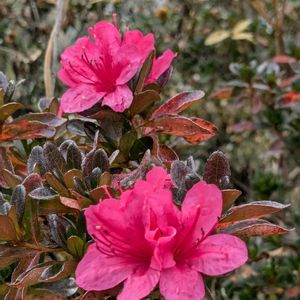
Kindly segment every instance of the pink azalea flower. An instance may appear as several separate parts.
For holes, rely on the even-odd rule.
[[[225,234],[211,234],[216,225],[221,214],[222,206],[222,198],[220,190],[214,185],[203,182],[196,183],[187,193],[180,211],[174,203],[169,188],[169,176],[161,167],[154,167],[147,175],[146,180],[138,180],[133,189],[123,192],[120,200],[109,198],[96,205],[90,207],[86,210],[87,230],[96,242],[89,246],[87,252],[79,264],[76,271],[76,281],[79,286],[86,290],[100,291],[112,288],[124,281],[123,288],[117,299],[122,300],[136,300],[144,298],[158,285],[161,293],[166,300],[198,300],[204,298],[205,292],[202,274],[212,276],[218,276],[229,272],[243,265],[247,260],[247,249],[243,241],[234,236]]]
[[[61,99],[61,111],[70,113],[75,112],[80,112],[88,109],[102,99],[102,105],[106,105],[115,111],[122,112],[129,107],[133,99],[133,95],[128,85],[128,83],[142,65],[145,59],[154,48],[154,39],[153,34],[147,34],[145,37],[139,30],[127,31],[122,42],[119,30],[112,24],[102,20],[89,30],[91,37],[85,36],[77,40],[75,44],[66,48],[61,57],[62,68],[59,70],[58,75],[61,80],[70,87],[63,95]]]

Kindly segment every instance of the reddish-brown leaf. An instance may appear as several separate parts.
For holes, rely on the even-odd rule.
[[[225,189],[227,190],[222,190],[223,204],[223,212],[227,211],[234,202],[239,198],[242,193],[241,191],[234,189]]]
[[[218,130],[216,126],[210,122],[202,119],[192,117],[191,120],[199,126],[200,128],[205,129],[209,132],[205,134],[196,134],[184,137],[187,142],[194,144],[199,143],[207,140],[218,134]]]
[[[284,228],[264,220],[248,220],[244,221],[238,222],[231,224],[222,230],[221,231],[222,233],[231,234],[241,237],[261,236],[265,236],[283,234],[288,233],[290,230]]]
[[[296,60],[295,58],[290,56],[284,55],[281,55],[273,57],[273,62],[281,64],[285,64],[295,62]]]
[[[4,121],[16,111],[25,107],[20,103],[12,102],[13,103],[8,103],[1,106],[0,107],[0,123],[4,122]]]
[[[107,198],[109,198],[109,193],[112,197],[116,197],[118,196],[116,190],[113,189],[113,188],[106,186],[101,186],[89,191],[90,198],[91,197],[96,203]]]
[[[66,206],[80,211],[81,210],[81,206],[79,204],[77,200],[66,197],[61,196],[60,199],[61,203]]]
[[[169,147],[167,145],[159,144],[158,154],[158,158],[163,162],[170,162],[170,163],[174,161],[179,159],[176,153]]]
[[[7,148],[1,147],[0,148],[0,170],[6,169],[12,172],[14,171],[13,168],[12,164],[7,154],[6,149]],[[0,172],[0,187],[4,188],[8,188],[9,187],[3,175],[2,176],[2,172]]]
[[[210,156],[205,165],[203,179],[208,183],[212,183],[217,185],[222,188],[224,184],[225,185],[229,182],[229,178],[231,174],[230,167],[228,160],[224,154],[220,151],[214,151]]]
[[[46,124],[41,123],[36,121],[21,120],[21,121],[14,122],[3,125],[0,132],[0,142],[16,140],[32,139],[45,137],[50,138],[54,136],[56,132],[54,128],[50,127]]]
[[[21,178],[10,171],[6,169],[0,169],[0,173],[2,176],[2,177],[6,183],[9,188],[14,189],[17,185],[21,183],[22,179]]]
[[[18,240],[18,239],[15,227],[12,219],[8,216],[4,215],[0,215],[0,241],[14,241]]]
[[[145,125],[153,129],[153,131],[161,133],[166,134],[174,135],[182,137],[191,143],[195,144],[208,139],[210,137],[216,133],[212,133],[216,128],[210,123],[206,121],[198,119],[193,120],[189,118],[183,116],[171,115],[165,115],[149,122]]]
[[[92,204],[92,201],[89,199],[83,196],[74,190],[70,190],[71,195],[77,200],[79,205],[83,208],[87,207]]]
[[[132,103],[130,107],[130,115],[133,116],[140,113],[144,111],[155,102],[160,100],[160,96],[156,91],[152,90],[146,90],[135,95]]]
[[[35,173],[32,173],[25,178],[22,183],[24,186],[26,190],[27,194],[28,194],[32,191],[42,186],[42,179],[39,174]]]
[[[68,119],[59,118],[55,115],[51,113],[28,113],[17,118],[15,121],[20,121],[24,120],[29,121],[37,121],[41,123],[46,124],[52,127],[58,127],[65,123],[67,120]]]
[[[279,211],[283,209],[288,207],[290,205],[285,205],[277,202],[269,201],[257,201],[237,206],[231,208],[226,215],[222,218],[220,222],[225,223],[239,221],[249,219],[258,219],[262,217]]]
[[[285,297],[290,298],[295,298],[299,296],[300,296],[300,285],[296,285],[298,286],[295,286],[286,290],[285,293]]]
[[[162,105],[157,109],[154,111],[150,119],[151,120],[152,120],[161,116],[171,114],[176,114],[184,110],[188,107],[194,102],[200,100],[205,94],[203,91],[197,90],[196,91],[184,92],[181,93],[176,95],[172,98],[168,100]]]
[[[226,99],[230,98],[232,94],[233,90],[233,88],[232,87],[226,88],[224,88],[218,91],[217,91],[210,96],[213,99],[219,100]]]
[[[75,262],[73,261],[60,262],[50,261],[33,266],[33,267],[20,275],[10,286],[20,288],[33,285],[42,282],[50,282],[62,279],[70,275],[74,272],[75,266]]]
[[[2,246],[0,243],[0,270],[19,260],[21,257],[24,258],[28,256],[30,256],[30,257],[36,253],[36,250],[28,249],[30,248],[20,247],[14,247],[2,244]]]

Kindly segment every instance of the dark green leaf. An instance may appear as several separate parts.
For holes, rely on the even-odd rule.
[[[24,214],[25,209],[26,191],[24,185],[20,184],[21,185],[17,185],[12,194],[11,201],[11,203],[15,206],[16,210],[17,217],[19,222],[21,222]]]
[[[82,158],[82,154],[78,147],[75,143],[71,143],[68,147],[66,156],[67,166],[68,169],[76,169],[81,170]]]
[[[32,150],[29,156],[27,163],[27,170],[29,174],[33,173],[37,167],[39,172],[42,176],[47,172],[47,168],[44,155],[43,152],[43,148],[40,146],[35,146]]]
[[[48,169],[57,174],[58,173],[59,174],[64,173],[65,169],[65,162],[64,158],[58,149],[57,146],[49,142],[46,142],[46,144],[44,146],[43,152],[45,159],[46,164],[48,168]]]

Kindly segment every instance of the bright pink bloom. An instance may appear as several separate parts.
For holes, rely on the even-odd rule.
[[[133,95],[128,85],[128,83],[142,65],[145,59],[154,48],[154,38],[152,33],[145,36],[140,32],[136,30],[126,32],[123,42],[119,31],[114,25],[105,21],[97,23],[94,27],[88,29],[91,37],[85,36],[77,40],[75,44],[66,48],[61,57],[62,68],[59,70],[58,75],[61,80],[70,87],[63,95],[61,101],[61,110],[64,112],[80,112],[88,109],[102,99],[102,105],[106,105],[110,107],[115,111],[122,112],[129,107],[133,99]]]
[[[149,75],[145,83],[145,85],[157,81],[158,78],[165,72],[169,69],[173,60],[176,56],[176,54],[170,50],[168,49],[159,57],[158,58],[154,58],[153,65]]]
[[[198,300],[203,298],[205,294],[204,282],[201,274],[216,276],[227,273],[239,267],[247,261],[247,249],[243,241],[234,236],[225,234],[210,234],[216,225],[221,214],[222,206],[222,198],[220,190],[214,185],[207,184],[203,181],[196,184],[188,191],[180,211],[173,201],[171,192],[168,187],[170,182],[168,175],[161,167],[154,167],[147,175],[146,180],[138,180],[133,189],[122,193],[120,201],[112,198],[103,201],[97,205],[91,206],[86,210],[87,228],[95,243],[89,246],[88,251],[78,265],[76,272],[76,283],[84,289],[97,291],[109,289],[123,282],[124,286],[117,300],[137,300],[145,297],[159,284],[160,291],[166,300]]]

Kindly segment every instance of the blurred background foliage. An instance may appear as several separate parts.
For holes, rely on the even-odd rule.
[[[212,151],[221,149],[231,161],[232,180],[235,186],[244,191],[240,201],[269,199],[291,204],[291,209],[276,215],[276,221],[297,229],[285,236],[266,239],[257,238],[249,241],[251,259],[247,265],[233,275],[219,280],[210,280],[211,296],[216,299],[300,299],[300,225],[300,25],[300,0],[168,0],[120,1],[57,0],[65,6],[60,8],[56,0],[0,0],[0,70],[18,84],[14,99],[26,105],[29,111],[34,109],[39,99],[46,96],[44,76],[55,74],[59,68],[59,55],[66,46],[73,43],[78,37],[86,33],[87,28],[102,19],[112,20],[112,13],[117,12],[120,27],[137,28],[145,32],[154,32],[159,53],[169,48],[178,53],[172,78],[164,95],[172,96],[182,90],[201,89],[205,91],[206,97],[190,109],[190,114],[209,120],[218,126],[220,133],[218,137],[198,146],[188,145],[177,138],[169,138],[168,143],[178,152],[182,159],[193,155],[201,171],[204,162]],[[57,79],[53,95],[59,97],[65,89]],[[60,13],[62,18],[53,40],[49,37]],[[56,47],[52,58],[47,57],[47,47]]]

